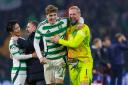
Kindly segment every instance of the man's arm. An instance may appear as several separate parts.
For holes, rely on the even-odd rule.
[[[76,35],[71,39],[70,37],[70,40],[65,40],[60,38],[59,35],[57,35],[51,38],[50,41],[52,42],[61,44],[68,47],[71,47],[75,48],[79,46],[86,36],[90,36],[90,34],[89,27],[87,25],[83,25],[82,29],[77,30]]]
[[[39,32],[38,28],[35,34],[34,41],[34,47],[38,57],[40,61],[40,63],[44,63],[42,64],[47,63],[49,62],[49,60],[44,57],[43,56],[41,52],[41,50],[39,44],[40,41],[42,37],[42,34],[40,30]],[[42,28],[41,27],[41,29],[42,29]]]
[[[68,47],[72,47],[75,48],[79,46],[84,39],[85,38],[85,34],[82,30],[78,30],[77,34],[76,35],[73,39],[69,40],[59,39],[59,42],[58,43]]]
[[[40,59],[43,57],[41,51],[40,46],[39,48],[39,44],[41,37],[42,33],[37,29],[36,34],[35,32],[34,43],[34,47],[38,57]]]
[[[17,45],[12,45],[11,44],[10,49],[11,56],[19,60],[24,60],[29,59],[35,56],[34,52],[33,54],[24,55],[26,54],[21,54]]]

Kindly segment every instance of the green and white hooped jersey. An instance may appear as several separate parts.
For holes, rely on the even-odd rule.
[[[67,52],[66,53],[66,48],[63,46],[59,44],[54,43],[49,41],[49,39],[56,35],[58,35],[62,37],[63,38],[65,36],[67,27],[67,19],[65,18],[58,18],[56,23],[52,25],[50,23],[49,24],[47,20],[42,21],[38,26],[38,29],[36,31],[34,41],[34,46],[38,56],[40,59],[42,56],[38,54],[40,54],[39,50],[40,51],[37,46],[39,43],[39,42],[41,39],[41,37],[44,43],[44,54],[42,54],[46,56],[45,57],[52,60],[57,59],[64,57],[65,57]]]
[[[26,71],[26,64],[24,60],[31,58],[32,58],[32,54],[26,55],[24,54],[23,49],[19,49],[17,42],[17,37],[11,37],[11,39],[9,43],[9,46],[10,56],[13,60],[13,65],[11,74],[12,73],[16,73],[18,69],[20,72],[18,73],[24,74],[24,71]]]

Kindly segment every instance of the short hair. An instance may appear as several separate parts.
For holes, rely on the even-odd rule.
[[[53,5],[48,5],[45,9],[46,16],[47,15],[51,13],[57,13],[58,12],[58,8]]]
[[[110,40],[112,39],[108,36],[107,36],[103,38],[103,41]]]
[[[116,39],[121,38],[119,37],[125,36],[121,33],[117,33],[115,36]]]
[[[100,38],[96,38],[93,40],[93,44],[95,44],[99,42],[100,41],[102,40]]]
[[[36,21],[28,21],[28,23],[30,23],[34,25],[36,28],[38,24],[38,22]]]
[[[14,31],[14,27],[17,22],[18,24],[18,21],[16,20],[10,20],[7,24],[6,30],[8,31],[6,32],[10,32],[9,33]]]
[[[80,13],[81,13],[80,8],[77,6],[73,6],[69,7],[69,10],[75,9]]]

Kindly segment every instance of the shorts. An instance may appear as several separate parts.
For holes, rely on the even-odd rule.
[[[46,83],[46,84],[57,83],[55,81],[56,79],[60,79],[64,80],[65,70],[65,66],[64,68],[65,62],[63,58],[59,58],[61,59],[51,60],[52,61],[46,64],[44,64],[44,75]]]
[[[14,85],[24,85],[26,80],[27,74],[26,76],[26,71],[21,71],[17,74],[15,73],[11,73],[11,77],[13,84]]]
[[[87,61],[89,62],[80,61],[76,62],[78,63],[76,64],[71,65],[70,63],[69,68],[70,77],[72,85],[80,85],[81,82],[85,82],[90,84],[92,80],[92,73],[93,61],[91,60]]]

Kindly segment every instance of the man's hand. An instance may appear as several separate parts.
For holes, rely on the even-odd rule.
[[[83,25],[82,23],[81,23],[77,25],[77,29],[80,30],[82,29]]]
[[[60,36],[58,35],[53,36],[55,37],[50,38],[50,41],[56,43],[58,43],[60,38]]]
[[[32,54],[32,58],[37,58],[37,56],[36,52],[33,52]]]
[[[122,36],[122,41],[126,41],[126,37],[124,36]]]
[[[43,57],[39,59],[41,64],[45,64],[49,62],[50,62],[50,60],[44,57]]]

